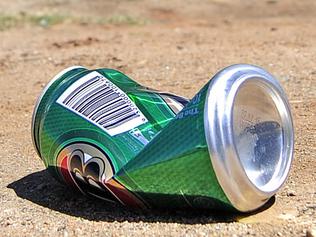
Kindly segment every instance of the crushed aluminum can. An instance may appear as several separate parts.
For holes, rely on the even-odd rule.
[[[228,67],[217,73],[191,100],[175,95],[152,90],[140,85],[122,73],[112,69],[89,70],[83,67],[77,66],[66,69],[53,78],[39,98],[34,109],[32,124],[32,135],[35,148],[50,172],[59,180],[90,195],[111,201],[117,201],[125,205],[142,208],[191,208],[235,210],[243,212],[253,211],[264,205],[281,187],[287,178],[293,157],[294,134],[290,109],[284,92],[277,80],[263,69],[252,65],[240,64]]]

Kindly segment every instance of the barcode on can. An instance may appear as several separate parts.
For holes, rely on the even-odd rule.
[[[130,130],[143,124],[148,121],[146,118],[129,97],[119,88],[101,74],[95,71],[93,71],[76,81],[64,91],[62,95],[57,99],[57,103],[63,106],[106,131],[109,135],[113,136]]]

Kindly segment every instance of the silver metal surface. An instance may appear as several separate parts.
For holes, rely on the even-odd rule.
[[[255,210],[261,206],[278,191],[287,178],[293,157],[293,150],[294,138],[292,120],[289,105],[284,92],[277,80],[263,69],[250,65],[241,64],[231,66],[219,72],[213,77],[209,87],[205,108],[205,133],[212,164],[218,180],[225,193],[232,204],[237,210],[245,212]]]
[[[86,69],[85,67],[81,66],[71,66],[61,71],[49,81],[50,82],[46,85],[37,99],[35,104],[32,116],[31,129],[32,142],[39,157],[41,157],[40,154],[40,153],[37,149],[35,142],[34,131],[35,118],[38,108],[39,105],[43,97],[48,89],[55,81],[68,72],[75,69],[81,68]]]

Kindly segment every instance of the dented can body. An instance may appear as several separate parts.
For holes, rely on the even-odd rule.
[[[34,146],[50,172],[60,180],[76,186],[82,191],[86,193],[87,184],[92,184],[100,189],[99,183],[107,180],[142,149],[183,107],[188,102],[184,98],[170,94],[151,90],[138,84],[120,72],[110,69],[89,70],[79,66],[74,66],[66,69],[54,77],[44,90],[38,100],[34,110],[32,125],[32,134]],[[73,172],[64,178],[69,168]]]
[[[110,69],[89,70],[80,66],[68,68],[56,76],[44,90],[35,107],[32,124],[32,136],[35,147],[48,169],[57,179],[93,196],[108,200],[118,201],[125,205],[146,208],[194,208],[236,210],[244,212],[255,210],[265,203],[276,193],[286,180],[292,160],[293,144],[293,128],[289,106],[283,90],[274,77],[261,68],[249,65],[233,65],[219,72],[190,100],[168,93],[163,93],[143,87],[120,72]]]

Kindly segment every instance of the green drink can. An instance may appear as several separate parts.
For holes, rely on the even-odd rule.
[[[54,77],[43,91],[36,104],[32,121],[32,134],[34,146],[50,172],[59,180],[67,183],[83,192],[105,199],[112,200],[113,196],[110,191],[105,188],[103,183],[108,180],[130,160],[144,148],[189,101],[181,97],[148,89],[140,85],[120,72],[110,69],[89,70],[80,66],[74,66],[64,70]]]
[[[57,75],[44,90],[35,107],[32,124],[32,134],[35,147],[50,172],[58,179],[88,194],[111,201],[118,201],[125,205],[144,208],[193,208],[235,210],[246,212],[254,210],[265,204],[282,186],[288,175],[293,155],[293,127],[289,105],[284,92],[275,78],[264,70],[255,66],[241,64],[228,67],[218,73],[190,100],[178,96],[149,89],[140,85],[120,72],[110,69],[88,70],[82,67],[71,67]]]

